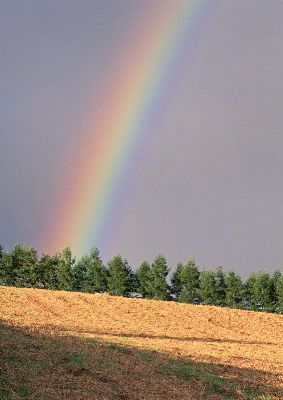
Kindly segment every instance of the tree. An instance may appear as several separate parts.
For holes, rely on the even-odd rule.
[[[30,287],[34,286],[35,280],[35,273],[37,262],[37,254],[34,248],[27,247],[23,247],[18,244],[16,244],[10,253],[2,253],[1,258],[0,275],[1,283],[7,285],[15,285],[21,287]]]
[[[57,274],[58,265],[58,261],[59,261],[57,256],[51,256],[47,254],[43,254],[36,266],[36,284],[35,282],[36,287],[49,289],[53,290],[58,289],[59,285]]]
[[[256,273],[252,272],[248,277],[244,285],[245,291],[245,306],[250,309],[256,309],[256,305],[254,293],[254,288],[256,280]]]
[[[4,253],[3,248],[3,247],[0,243],[0,285],[3,285],[5,280],[5,270],[3,262]]]
[[[283,313],[283,275],[279,276],[281,277],[278,277],[276,288],[276,296],[277,300],[276,304],[276,308],[279,312]]]
[[[8,285],[15,284],[15,277],[13,273],[11,277],[12,272],[11,267],[11,258],[9,253],[4,253],[2,246],[1,247],[0,267],[0,285]]]
[[[108,287],[109,293],[113,295],[124,296],[128,296],[132,289],[132,279],[133,275],[127,261],[122,259],[121,255],[118,254],[111,259],[108,264]]]
[[[166,278],[169,272],[169,269],[167,265],[166,258],[162,255],[158,255],[155,259],[151,267],[151,278],[152,282],[151,287],[151,294],[152,298],[160,300],[167,300],[169,297],[169,287],[166,281]]]
[[[257,275],[256,273],[256,278],[254,283],[252,297],[253,297],[253,301],[256,305],[257,308],[260,309],[268,310],[272,308],[272,279],[268,273],[264,271],[260,271]]]
[[[14,264],[10,253],[4,253],[0,261],[0,281],[1,285],[5,285],[10,286],[16,285],[17,275],[17,270],[15,265]]]
[[[129,267],[130,275],[130,291],[134,293],[137,293],[138,291],[139,285],[136,273],[134,272],[132,268]]]
[[[36,275],[37,257],[37,253],[35,249],[30,247],[25,247],[21,249],[19,245],[19,251],[17,255],[19,256],[18,261],[20,263],[19,268],[17,274],[17,284],[24,287],[30,287],[35,286],[36,280]]]
[[[151,268],[148,262],[144,261],[140,266],[137,271],[136,274],[138,285],[138,292],[145,298],[150,298],[151,296]]]
[[[99,255],[99,251],[97,248],[93,248],[91,251],[89,256],[87,257],[85,282],[86,286],[86,290],[90,292],[102,292],[106,291],[107,287],[107,271],[103,264],[101,259]]]
[[[207,304],[215,304],[217,299],[217,294],[215,276],[214,271],[210,270],[202,270],[200,274],[200,296],[202,301]]]
[[[266,271],[261,271],[257,273],[251,273],[248,278],[245,286],[246,288],[246,298],[247,302],[252,309],[257,310],[271,310],[274,306],[274,295],[273,291],[274,285],[273,279],[271,277]]]
[[[244,297],[244,288],[243,283],[239,275],[232,271],[229,271],[225,277],[225,301],[228,306],[233,307],[238,307],[242,304]]]
[[[181,269],[180,273],[181,293],[180,291],[179,301],[186,303],[192,303],[198,297],[199,287],[199,280],[200,274],[194,260],[190,259],[185,266]]]
[[[278,291],[279,288],[282,275],[281,270],[280,272],[278,268],[277,270],[275,270],[272,276],[272,285],[271,290],[272,302],[274,306],[274,310],[275,309],[278,307],[278,299],[279,301],[278,295],[280,292],[280,290]]]
[[[73,275],[72,270],[74,262],[75,264],[75,260],[72,256],[71,248],[67,247],[62,251],[62,252],[57,255],[58,261],[57,276],[59,289],[64,290],[72,290],[73,288]]]
[[[84,256],[80,259],[74,264],[72,272],[73,276],[73,289],[76,291],[82,292],[86,292],[87,290],[87,284],[86,279],[87,271],[89,267],[88,265],[90,261],[88,256]]]
[[[215,294],[214,304],[217,305],[225,305],[226,291],[225,278],[225,274],[222,268],[223,267],[217,267],[215,271],[214,270],[215,289],[216,293]]]
[[[180,293],[182,288],[180,275],[182,270],[184,267],[185,266],[181,263],[178,263],[174,272],[171,279],[171,288],[172,294],[174,294],[177,301],[179,299]]]

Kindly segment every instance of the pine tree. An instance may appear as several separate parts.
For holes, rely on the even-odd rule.
[[[248,277],[244,285],[245,291],[245,304],[246,308],[254,310],[256,309],[256,302],[254,294],[254,288],[256,280],[256,273],[252,272]]]
[[[90,264],[90,260],[88,256],[83,256],[82,258],[77,261],[74,265],[72,270],[73,278],[73,288],[75,291],[86,292],[87,290],[87,272],[90,267],[89,264]]]
[[[179,298],[179,302],[189,303],[193,303],[199,295],[199,280],[200,274],[194,260],[190,259],[186,265],[182,269],[180,272],[180,276],[181,290]]]
[[[181,263],[178,263],[174,272],[172,275],[171,282],[171,290],[172,294],[174,294],[177,301],[179,299],[180,293],[182,288],[180,275],[182,270],[184,267],[185,266]]]
[[[5,282],[5,270],[4,266],[3,261],[4,254],[3,247],[4,246],[0,245],[0,285],[3,285]]]
[[[282,275],[277,279],[276,292],[276,300],[277,298],[276,305],[276,310],[282,313],[283,313],[283,275]]]
[[[271,290],[272,302],[274,309],[275,310],[276,310],[278,302],[278,287],[282,274],[280,270],[278,269],[276,270],[275,270],[272,276],[272,285]]]
[[[72,290],[73,288],[73,275],[72,270],[74,262],[75,264],[75,260],[72,256],[71,248],[67,247],[62,251],[62,252],[58,254],[58,266],[57,273],[58,285],[59,289],[64,290]]]
[[[151,296],[151,268],[148,262],[144,261],[140,266],[137,271],[136,274],[138,285],[138,292],[145,298],[150,298]]]
[[[264,271],[260,271],[256,276],[253,289],[253,301],[258,309],[261,309],[268,310],[272,309],[272,279],[268,273]]]
[[[36,282],[36,269],[38,260],[37,259],[37,253],[35,249],[30,247],[26,247],[21,249],[21,265],[17,275],[18,275],[17,280],[19,285],[26,287],[30,287],[35,286]]]
[[[11,259],[9,253],[3,253],[1,258],[0,261],[0,285],[11,285],[15,284],[15,279],[10,276],[11,274],[10,266],[11,264]]]
[[[169,287],[166,281],[166,278],[169,272],[169,269],[167,265],[166,258],[162,255],[158,255],[155,259],[151,267],[151,280],[152,278],[151,292],[152,298],[160,300],[167,300],[169,297]]]
[[[202,301],[206,304],[215,304],[217,300],[217,293],[216,286],[215,275],[214,271],[210,270],[202,270],[200,274],[200,296]]]
[[[57,256],[51,256],[47,254],[43,254],[38,263],[36,269],[36,286],[48,289],[55,290],[59,288],[59,284],[57,274],[57,272],[59,260]]]
[[[0,265],[0,279],[2,284],[7,285],[15,285],[21,287],[30,287],[34,286],[35,282],[35,273],[37,262],[37,255],[36,251],[32,248],[27,247],[23,247],[18,244],[16,244],[10,253],[2,253]]]
[[[232,271],[229,271],[225,277],[225,287],[226,285],[225,294],[226,296],[225,301],[228,306],[233,307],[240,307],[242,304],[244,297],[244,288],[243,283],[239,275]]]
[[[127,261],[122,259],[121,255],[118,254],[111,259],[108,263],[108,289],[109,293],[113,295],[124,296],[128,296],[132,289],[132,273]]]
[[[11,261],[9,253],[5,253],[3,250],[3,248],[1,245],[0,267],[0,285],[6,285],[13,284],[16,282],[10,283],[8,282],[12,280],[11,279],[10,276],[9,276],[11,272],[10,269]],[[13,279],[12,279],[13,281],[15,280]]]
[[[223,267],[217,267],[215,271],[214,270],[215,283],[216,297],[215,295],[214,304],[217,305],[225,305],[226,291],[225,278],[225,274],[222,268]]]
[[[90,292],[102,292],[106,291],[107,287],[107,271],[103,264],[101,259],[99,255],[99,251],[97,248],[93,248],[90,253],[91,254],[87,257],[86,270],[86,281],[85,279],[86,286],[86,290]]]

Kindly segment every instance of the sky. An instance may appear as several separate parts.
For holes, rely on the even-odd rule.
[[[243,276],[260,269],[272,271],[276,268],[283,269],[283,156],[283,0],[198,0],[201,5],[192,40],[183,40],[171,62],[172,68],[163,79],[162,89],[153,103],[140,140],[119,180],[122,197],[112,199],[99,247],[104,261],[120,252],[135,269],[146,258],[150,263],[157,254],[164,253],[171,267],[193,256],[200,267],[223,266],[225,270],[233,269]],[[80,143],[88,133],[84,127],[99,110],[102,95],[111,82],[119,81],[120,64],[127,59],[129,41],[139,40],[147,24],[152,24],[153,11],[173,2],[177,7],[181,0],[60,0],[14,0],[10,1],[0,0],[0,242],[9,250],[16,242],[37,248],[40,253],[49,251],[42,238],[56,215],[56,204],[63,199],[67,205],[76,188],[70,189],[72,181],[72,166],[80,149]]]

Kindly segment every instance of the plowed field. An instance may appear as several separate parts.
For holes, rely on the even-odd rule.
[[[32,340],[48,341],[59,340],[62,346],[72,350],[73,357],[81,357],[74,349],[80,349],[80,355],[93,352],[103,359],[103,345],[114,352],[111,357],[128,366],[128,372],[125,376],[117,375],[117,385],[123,383],[116,395],[109,389],[109,393],[102,390],[101,385],[106,389],[107,383],[96,385],[97,393],[74,396],[67,391],[61,391],[61,396],[49,389],[47,397],[30,397],[28,398],[137,399],[221,399],[229,398],[256,399],[283,398],[283,316],[279,315],[206,306],[190,305],[149,300],[114,297],[103,294],[88,294],[29,289],[23,289],[0,287],[0,319],[5,327],[6,341],[13,333],[7,333],[7,329],[16,329],[17,341],[24,340],[22,334],[29,335]],[[80,362],[67,361],[77,368],[78,379],[84,378],[84,385],[90,385],[91,378],[78,371],[96,368],[91,360],[79,368]],[[214,380],[219,377],[219,385],[224,387],[219,391],[205,392],[204,388]],[[133,375],[138,379],[135,385],[126,385],[127,377],[133,381]],[[104,368],[104,373],[110,380],[111,373]],[[42,349],[46,345],[41,342]],[[39,352],[39,358],[44,356]]]

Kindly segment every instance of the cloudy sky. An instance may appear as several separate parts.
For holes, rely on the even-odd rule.
[[[152,260],[159,253],[165,254],[170,266],[194,256],[198,265],[208,267],[221,266],[234,269],[244,276],[262,267],[270,271],[283,266],[283,71],[283,0],[198,0],[202,7],[193,43],[184,43],[174,62],[177,67],[165,80],[163,93],[158,105],[152,105],[151,121],[147,125],[146,140],[142,141],[121,181],[125,196],[110,208],[118,214],[108,221],[100,251],[105,260],[118,252],[127,257],[131,265],[136,266],[144,259]],[[125,44],[142,16],[151,15],[152,8],[162,7],[162,1],[175,2],[177,6],[179,0],[55,0],[0,0],[0,242],[8,249],[16,242],[34,246],[40,251],[46,251],[40,240],[56,207],[56,198],[65,195],[67,203],[71,193],[64,193],[64,180],[80,137],[84,135],[83,126],[98,106],[103,89],[113,77],[118,80],[116,67],[127,52]]]

